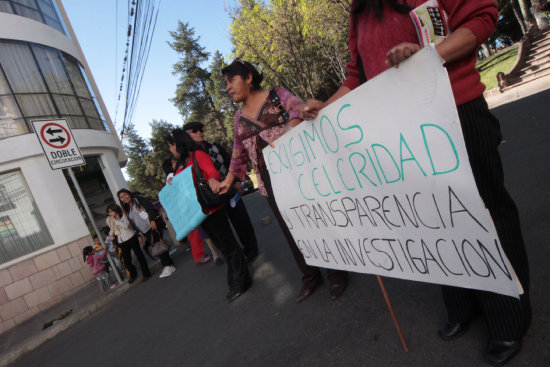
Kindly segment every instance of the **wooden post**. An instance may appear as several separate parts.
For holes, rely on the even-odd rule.
[[[399,323],[397,319],[392,305],[386,290],[382,279],[381,276],[377,275],[378,282],[383,294],[384,298],[386,302],[392,318],[394,322],[399,337],[401,341],[403,347],[406,352],[409,352],[409,350],[401,330]]]

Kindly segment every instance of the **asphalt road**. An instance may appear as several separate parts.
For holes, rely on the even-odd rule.
[[[271,213],[264,199],[257,193],[244,197],[260,240],[262,253],[254,265],[254,285],[248,292],[232,304],[225,302],[225,268],[211,264],[196,266],[187,252],[175,258],[177,271],[168,279],[155,278],[136,286],[91,316],[19,359],[13,366],[81,366],[134,366],[351,366],[481,366],[488,332],[480,319],[465,336],[453,342],[443,342],[437,336],[436,329],[445,318],[439,287],[435,285],[392,279],[384,279],[410,350],[409,354],[403,351],[375,277],[362,274],[352,274],[349,289],[338,301],[331,301],[326,283],[312,298],[298,305],[294,302],[300,283],[300,275],[276,223],[261,227],[259,219]],[[550,205],[550,171],[548,161],[550,154],[550,90],[494,109],[501,122],[504,139],[501,149],[508,187],[520,210],[523,231],[531,265],[531,289],[534,317],[522,351],[508,366],[547,366],[550,362],[550,314],[549,297],[544,291],[550,288],[548,265],[550,261],[550,222],[548,212]]]

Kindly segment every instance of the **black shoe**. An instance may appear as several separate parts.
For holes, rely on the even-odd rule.
[[[522,344],[521,340],[517,341],[490,341],[487,348],[486,359],[488,363],[494,366],[502,366],[516,355],[521,350]]]
[[[347,283],[334,283],[336,284],[331,284],[330,289],[330,293],[332,301],[333,300],[335,300],[341,296],[344,292],[347,287]]]
[[[296,297],[296,302],[299,303],[310,297],[313,294],[320,283],[312,287],[306,288],[303,287],[300,292],[297,298]]]
[[[443,340],[448,341],[455,339],[459,337],[467,332],[469,328],[469,322],[455,323],[446,322],[444,326],[438,331],[439,335]]]
[[[296,302],[299,303],[310,297],[314,292],[314,289],[309,288],[307,289],[302,289],[299,294],[297,298],[296,297]]]
[[[228,292],[225,297],[228,302],[232,302],[242,295],[242,292],[236,290],[232,290]]]
[[[152,276],[150,275],[143,275],[142,283],[143,282],[144,282],[148,280],[150,280],[148,279]]]
[[[296,302],[299,303],[310,297],[315,291],[319,285],[320,286],[323,282],[323,279],[319,277],[316,283],[312,285],[306,286],[302,282],[302,287],[298,296],[296,299]],[[310,283],[312,282],[308,282],[308,284]]]
[[[132,284],[134,282],[136,278],[134,277],[130,277],[128,281],[129,284]]]

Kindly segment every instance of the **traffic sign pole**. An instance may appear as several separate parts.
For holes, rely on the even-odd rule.
[[[86,165],[85,160],[80,151],[72,134],[70,127],[65,119],[55,119],[53,120],[35,120],[31,121],[45,155],[52,169],[63,169],[67,170],[87,215],[99,239],[101,244],[107,252],[107,258],[112,269],[114,269],[115,277],[120,285],[122,281],[115,265],[104,243],[103,236],[97,227],[92,214],[71,167]]]

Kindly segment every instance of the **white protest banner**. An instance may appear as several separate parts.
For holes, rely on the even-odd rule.
[[[308,264],[324,267],[482,290],[518,297],[518,288],[515,275],[502,249],[491,219],[479,195],[472,175],[448,76],[433,48],[428,46],[398,67],[385,72],[323,109],[315,120],[304,122],[274,142],[274,147],[266,147],[263,152],[272,182],[276,202]]]

